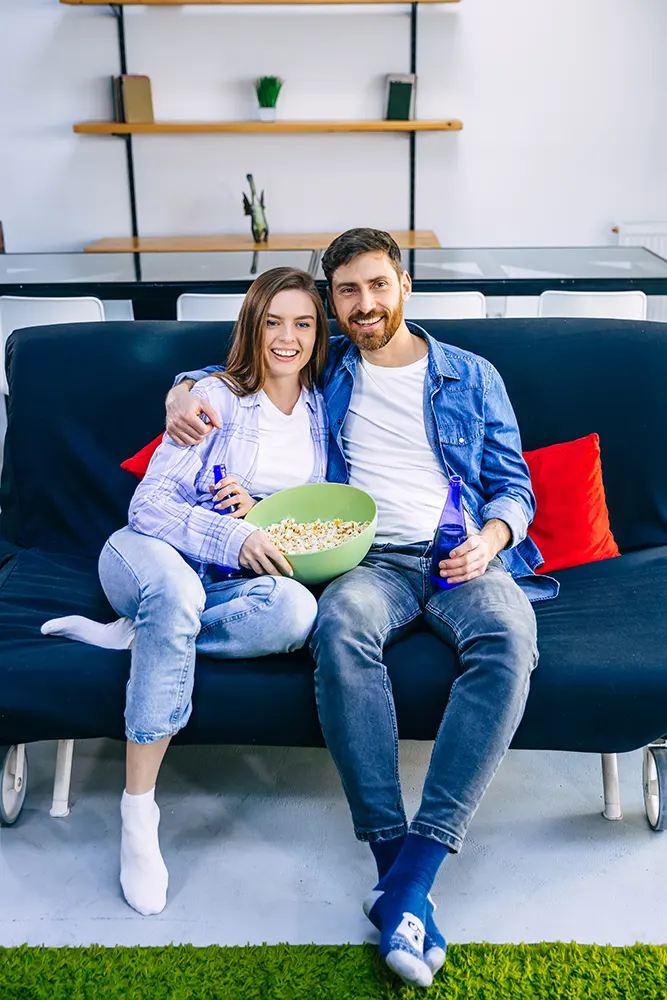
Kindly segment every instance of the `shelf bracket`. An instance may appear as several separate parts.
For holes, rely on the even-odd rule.
[[[416,167],[416,132],[410,132],[409,139],[409,171],[410,175],[409,186],[409,230],[415,230],[415,199]],[[411,5],[410,20],[410,74],[416,74],[417,58],[417,21],[418,3],[414,1]]]
[[[132,233],[133,238],[138,239],[138,225],[136,191],[132,138],[132,134],[120,133],[112,133],[117,137],[125,139],[128,187]],[[121,76],[126,75],[128,71],[125,35],[125,23],[123,6],[119,4],[110,4],[110,8],[116,18],[117,24],[120,71]],[[133,253],[135,276],[137,281],[141,281],[141,261],[138,253]]]

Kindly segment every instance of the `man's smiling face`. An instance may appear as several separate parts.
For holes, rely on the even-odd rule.
[[[407,272],[402,272],[400,279],[392,262],[384,252],[370,252],[360,254],[348,263],[337,268],[331,277],[330,298],[340,330],[362,351],[378,351],[389,343],[403,321],[403,303],[410,297],[411,283]]]

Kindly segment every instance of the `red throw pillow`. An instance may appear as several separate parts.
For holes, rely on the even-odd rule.
[[[134,455],[121,463],[121,468],[133,474],[140,480],[144,477],[153,454],[161,443],[163,438],[163,433],[162,433],[148,444],[143,447]]]
[[[543,554],[544,562],[536,572],[547,573],[587,563],[619,556],[620,552],[611,531],[602,477],[599,437],[596,432],[583,438],[522,453],[529,469],[536,500],[536,513],[528,533]]]

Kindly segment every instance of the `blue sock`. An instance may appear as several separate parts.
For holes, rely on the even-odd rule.
[[[377,866],[379,880],[383,878],[388,872],[394,863],[406,839],[406,835],[386,840],[370,841],[369,845]]]
[[[366,900],[364,907],[366,914],[377,929],[381,931],[382,917],[385,907],[378,905],[382,897],[378,895],[378,891],[383,891],[386,878],[407,842],[415,839],[419,849],[421,840],[438,845],[433,853],[435,867],[431,884],[448,849],[436,842],[417,835],[408,835],[387,840],[371,841],[369,845],[377,865],[379,882],[374,893]],[[427,899],[424,923],[425,932],[423,949],[425,961],[433,974],[444,965],[447,945],[444,937],[439,930],[434,919],[435,904]],[[402,866],[406,866],[403,859]]]

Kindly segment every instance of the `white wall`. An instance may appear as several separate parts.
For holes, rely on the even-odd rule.
[[[464,0],[457,4],[420,7],[418,117],[461,117],[464,132],[418,136],[417,227],[435,229],[443,244],[453,246],[609,243],[614,221],[667,217],[667,123],[665,119],[667,10],[661,0]],[[73,121],[110,117],[110,75],[118,70],[115,21],[108,9],[62,6],[55,0],[0,0],[0,214],[9,251],[78,249],[98,237],[130,234],[124,147],[118,138],[74,136]],[[254,115],[253,77],[274,72],[287,80],[278,108],[283,118],[381,118],[385,73],[409,70],[409,7],[303,8],[126,8],[129,70],[151,75],[156,118],[212,119],[241,118]],[[141,232],[147,235],[248,231],[240,200],[248,170],[265,189],[272,231],[338,230],[353,225],[407,228],[408,139],[399,135],[290,136],[137,137],[135,149]]]

